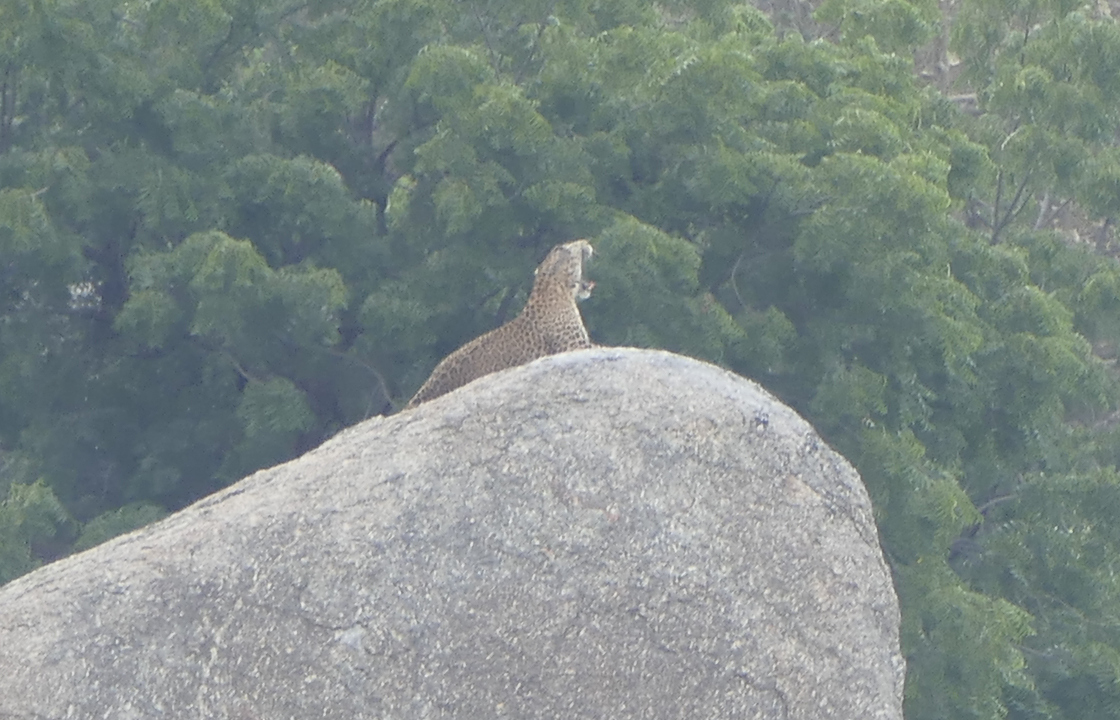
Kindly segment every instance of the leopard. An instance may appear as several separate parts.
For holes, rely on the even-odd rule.
[[[593,255],[593,247],[587,239],[578,239],[554,246],[534,272],[534,283],[525,306],[515,318],[467,343],[442,360],[404,408],[408,410],[445,394],[483,376],[549,355],[593,347],[577,303],[590,297],[596,283],[584,277],[584,265]]]

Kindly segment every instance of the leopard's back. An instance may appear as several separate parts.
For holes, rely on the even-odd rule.
[[[543,356],[592,346],[577,305],[577,300],[588,297],[594,284],[582,278],[583,261],[591,255],[591,246],[585,239],[556,246],[537,270],[533,291],[523,311],[510,322],[480,336],[455,351],[438,364],[428,379],[408,403],[408,408],[438,397],[485,375],[529,362]]]

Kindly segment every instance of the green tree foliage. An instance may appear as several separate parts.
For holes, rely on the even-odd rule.
[[[149,522],[260,467],[292,458],[347,425],[401,405],[443,355],[516,314],[529,291],[532,269],[554,243],[591,237],[596,291],[583,307],[587,324],[599,342],[665,348],[711,360],[756,379],[806,415],[859,469],[869,488],[902,603],[909,718],[1082,718],[1120,715],[1120,608],[1113,568],[1120,551],[1109,521],[1115,513],[1120,431],[1113,429],[1119,385],[1106,359],[1120,341],[1120,274],[1108,251],[1119,202],[1120,37],[1112,20],[1069,2],[965,0],[952,24],[953,44],[981,110],[970,116],[917,79],[911,55],[947,22],[929,2],[827,0],[816,15],[833,41],[782,34],[754,7],[717,0],[665,2],[379,0],[27,3],[0,0],[0,485],[0,581]],[[1061,221],[1075,211],[1094,243],[1075,247]]]
[[[90,548],[116,536],[144,526],[164,517],[168,514],[161,506],[139,502],[128,504],[107,512],[84,523],[80,534],[74,542],[72,550],[76,552]]]
[[[73,540],[74,520],[44,481],[40,480],[28,485],[12,484],[8,489],[7,496],[0,504],[0,584],[36,568],[44,558],[49,559],[54,557]]]
[[[985,226],[993,243],[1032,224],[1013,222],[1020,219],[1033,220],[1033,229],[1047,228],[1057,213],[1074,201],[1109,227],[1115,223],[1118,202],[1115,181],[1115,130],[1120,118],[1120,79],[1114,71],[1120,61],[1120,29],[1110,17],[1098,17],[1096,4],[1084,6],[1063,0],[1020,3],[1001,0],[977,0],[966,5],[954,25],[954,48],[961,54],[966,78],[977,90],[984,113],[972,124],[972,134],[987,146],[994,162],[995,181],[973,195],[969,211],[975,223]],[[1104,242],[1107,231],[1097,238]]]

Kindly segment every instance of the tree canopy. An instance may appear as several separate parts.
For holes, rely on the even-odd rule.
[[[961,0],[950,13],[925,0],[825,0],[807,33],[803,14],[716,0],[588,2],[584,0],[268,0],[0,2],[0,498],[0,582],[166,514],[256,469],[295,457],[351,423],[401,406],[443,355],[515,314],[529,291],[533,268],[554,243],[587,236],[598,250],[590,272],[598,284],[583,313],[597,342],[663,348],[713,361],[758,381],[802,413],[857,467],[868,486],[902,603],[909,718],[1120,718],[1120,533],[1110,529],[1120,505],[1120,386],[1114,366],[1120,335],[1120,269],[1113,255],[1120,193],[1120,32],[1106,4],[1050,0]],[[928,81],[919,62],[933,48],[942,73]]]

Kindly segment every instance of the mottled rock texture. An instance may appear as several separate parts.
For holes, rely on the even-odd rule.
[[[669,353],[607,348],[558,355],[482,379],[417,409],[354,426],[298,460],[257,473],[159,523],[34,572],[0,589],[0,718],[358,719],[373,718],[879,718],[901,720],[903,666],[898,647],[898,608],[865,491],[855,471],[821,441],[807,423],[754,384],[715,367]]]

